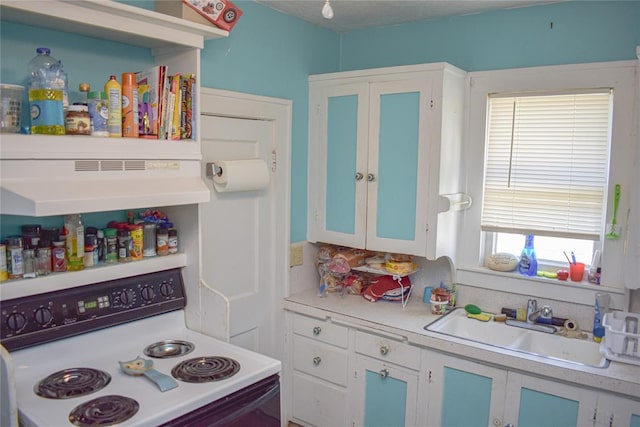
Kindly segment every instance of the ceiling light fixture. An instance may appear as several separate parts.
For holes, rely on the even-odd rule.
[[[330,20],[334,17],[334,12],[330,4],[330,0],[325,0],[324,6],[322,8],[322,15],[325,19]]]

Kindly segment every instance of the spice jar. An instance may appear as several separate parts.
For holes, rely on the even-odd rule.
[[[105,228],[104,233],[106,242],[105,255],[105,263],[114,263],[118,262],[118,247],[117,230],[113,228]]]
[[[37,248],[40,239],[41,233],[41,224],[29,224],[21,226],[23,240],[25,248],[33,249]]]
[[[52,252],[49,242],[47,240],[41,239],[37,251],[37,272],[38,276],[41,276],[50,274],[52,270],[52,260],[51,256]]]
[[[157,256],[164,256],[169,254],[169,249],[168,242],[169,238],[168,233],[168,228],[165,226],[159,226],[157,230]]]
[[[84,264],[86,268],[90,268],[97,265],[97,237],[94,233],[85,235],[85,239],[84,246],[85,244],[84,255]]]
[[[23,278],[35,278],[37,274],[37,267],[35,251],[34,249],[23,249]]]
[[[19,279],[23,278],[24,267],[23,262],[23,239],[19,236],[9,236],[7,240],[6,250],[8,275],[8,279]]]
[[[156,256],[157,252],[156,248],[157,242],[156,223],[144,223],[143,238],[143,257],[152,257]]]
[[[117,231],[118,253],[118,262],[127,262],[131,261],[131,257],[130,253],[131,249],[131,237],[129,231],[126,229],[121,229]]]
[[[173,254],[178,253],[178,239],[177,230],[171,227],[168,231],[168,250],[169,254]]]
[[[90,135],[91,131],[90,124],[90,117],[87,106],[83,105],[70,105],[65,118],[66,135]]]
[[[51,253],[51,260],[52,264],[53,272],[63,272],[67,270],[66,253],[65,245],[66,241],[53,241],[53,247]]]

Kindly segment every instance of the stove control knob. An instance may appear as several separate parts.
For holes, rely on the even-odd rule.
[[[155,292],[152,287],[148,286],[145,286],[141,291],[141,295],[144,300],[149,301],[153,300],[156,296]]]
[[[133,291],[129,289],[122,291],[119,296],[120,297],[120,301],[123,305],[127,306],[131,304],[135,301],[135,295]]]
[[[165,297],[169,297],[174,293],[174,289],[173,286],[166,282],[163,282],[160,286],[160,290],[161,294]]]
[[[12,313],[7,317],[6,324],[9,330],[16,332],[24,328],[26,324],[26,320],[25,316],[21,313]]]
[[[40,325],[46,325],[52,320],[53,316],[50,309],[45,307],[39,307],[34,313],[34,320]]]

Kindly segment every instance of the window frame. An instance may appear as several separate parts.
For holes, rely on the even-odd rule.
[[[614,91],[614,102],[612,115],[611,146],[605,215],[608,220],[613,211],[613,187],[617,182],[623,187],[618,212],[618,223],[624,224],[626,213],[630,205],[633,175],[634,134],[636,107],[636,61],[617,61],[603,63],[577,64],[472,72],[467,75],[467,88],[466,129],[463,154],[466,187],[466,191],[474,201],[473,205],[463,213],[463,228],[459,237],[456,261],[457,282],[465,285],[592,305],[596,291],[614,293],[613,308],[623,308],[624,294],[622,261],[624,257],[622,240],[602,240],[602,286],[562,282],[540,278],[526,278],[513,273],[494,272],[483,267],[485,254],[491,254],[492,240],[490,234],[480,231],[480,224],[483,188],[485,141],[487,117],[487,96],[492,93],[541,92],[559,90],[576,90],[609,87]]]

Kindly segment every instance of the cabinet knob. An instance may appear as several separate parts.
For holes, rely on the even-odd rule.
[[[493,420],[493,425],[497,427],[501,426],[502,422],[501,419],[495,418]]]
[[[358,181],[362,180],[364,176],[361,172],[357,172],[355,175],[356,182],[357,181]]]
[[[389,370],[388,369],[384,369],[379,372],[380,377],[384,379],[385,378],[387,378],[389,374]]]
[[[321,327],[317,326],[313,328],[313,334],[315,335],[319,335],[321,332]]]
[[[321,363],[321,357],[319,356],[317,356],[313,358],[313,363],[316,367],[317,366]]]
[[[388,345],[381,345],[380,350],[380,354],[383,355],[387,355],[389,353],[390,349]]]
[[[367,180],[370,182],[376,181],[374,180],[376,179],[374,174],[370,173],[368,174],[367,175]]]
[[[509,423],[504,426],[506,427],[514,427],[513,424]]]

